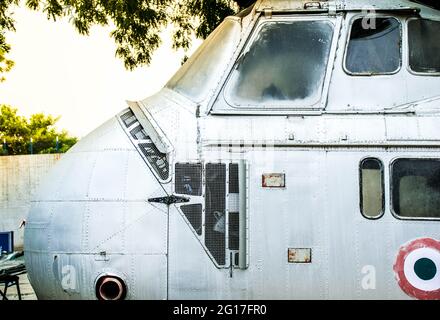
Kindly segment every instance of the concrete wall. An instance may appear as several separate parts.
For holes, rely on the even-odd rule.
[[[15,243],[16,250],[22,248],[23,244],[23,229],[19,229],[20,222],[26,218],[30,207],[30,201],[37,190],[40,181],[48,171],[60,158],[61,154],[50,154],[48,155],[34,155],[12,156],[0,156],[0,231],[14,231]]]

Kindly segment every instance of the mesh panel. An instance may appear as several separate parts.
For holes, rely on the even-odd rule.
[[[206,182],[205,229],[205,245],[219,265],[225,265],[225,205],[226,179],[226,164],[206,164]]]
[[[195,196],[202,196],[202,164],[197,164],[177,163],[175,166],[175,192],[179,194],[183,194]]]
[[[238,206],[239,197],[238,199],[239,187],[239,166],[235,163],[231,163],[229,166],[229,221],[229,241],[228,245],[230,250],[239,250],[239,219]]]
[[[200,204],[195,204],[191,205],[185,205],[180,207],[182,211],[198,235],[202,235],[202,205]]]
[[[228,227],[229,235],[229,241],[228,245],[230,250],[239,250],[239,214],[235,212],[230,212],[229,215],[229,229]]]
[[[156,172],[161,178],[161,179],[166,180],[169,176],[169,165],[166,154],[161,153],[157,148],[154,143],[143,143],[138,145],[142,152],[146,157],[148,162],[149,162]]]
[[[229,165],[229,193],[239,193],[239,168],[238,164],[234,164],[232,163],[230,164]]]
[[[131,110],[121,116],[121,120],[123,121],[127,128],[129,127],[137,121],[137,120],[133,112]]]
[[[141,125],[137,126],[137,127],[130,131],[131,136],[136,140],[145,140],[149,139],[149,138],[145,131]]]

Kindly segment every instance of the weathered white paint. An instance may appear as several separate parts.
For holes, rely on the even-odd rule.
[[[261,13],[267,19],[278,19],[267,8],[286,14],[309,14],[301,0],[259,1],[254,11],[242,19],[241,41],[226,67],[214,75],[217,79],[205,100],[198,103],[168,88],[140,102],[129,104],[143,126],[155,132],[169,158],[171,174],[169,181],[160,181],[142,157],[130,133],[138,124],[126,128],[118,114],[75,146],[54,169],[33,201],[25,236],[25,255],[31,282],[40,299],[94,299],[97,280],[104,275],[115,275],[127,283],[127,299],[400,299],[409,298],[396,283],[393,267],[399,247],[408,240],[423,237],[438,238],[438,221],[396,219],[390,207],[390,164],[397,158],[440,158],[440,135],[439,76],[412,75],[404,66],[396,75],[373,77],[351,77],[344,72],[342,62],[351,18],[366,4],[374,4],[386,11],[413,6],[421,10],[421,16],[439,18],[438,12],[405,0],[375,2],[366,0],[336,1],[336,14],[322,3],[322,14],[335,22],[336,35],[331,56],[334,67],[328,70],[327,85],[320,110],[233,110],[224,100],[224,84]],[[204,239],[193,232],[177,204],[168,206],[147,200],[174,194],[173,170],[175,162],[225,163],[246,161],[246,173],[239,184],[246,186],[246,197],[239,197],[239,207],[247,208],[245,245],[239,245],[247,252],[245,268],[230,271],[227,257],[222,268],[218,268],[204,245]],[[384,164],[385,213],[379,220],[368,220],[362,216],[359,206],[359,163],[367,157],[378,157]],[[262,174],[282,172],[285,176],[285,188],[262,188]],[[311,249],[311,263],[288,263],[288,248]],[[77,288],[63,290],[63,266],[71,266],[75,269]],[[361,286],[366,265],[376,268],[370,278],[367,286]],[[190,196],[190,201],[201,203],[207,198]],[[390,11],[389,15],[404,19],[406,14]],[[403,52],[407,52],[409,42],[403,37]]]

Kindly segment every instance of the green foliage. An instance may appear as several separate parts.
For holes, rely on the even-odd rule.
[[[77,142],[77,138],[71,136],[64,130],[59,133],[54,126],[59,119],[39,113],[33,115],[28,119],[17,114],[17,109],[11,107],[6,105],[0,105],[0,137],[2,145],[5,138],[7,146],[7,150],[2,149],[2,154],[17,155],[26,154],[30,154],[30,142],[32,137],[32,148],[34,154],[57,153],[57,148],[56,139],[58,136],[58,152],[64,153],[69,149]]]
[[[3,82],[5,79],[4,74],[12,69],[14,62],[6,57],[10,50],[10,46],[6,43],[5,34],[5,30],[13,31],[15,30],[14,26],[14,22],[11,16],[10,9],[13,5],[17,5],[19,0],[0,0],[0,82]]]
[[[84,35],[89,34],[91,27],[95,25],[108,26],[114,28],[110,35],[114,40],[117,46],[116,55],[123,60],[126,68],[131,70],[138,66],[147,65],[151,62],[153,52],[161,45],[160,33],[167,27],[174,26],[173,41],[173,48],[189,49],[193,35],[205,39],[226,16],[234,14],[240,9],[251,4],[255,0],[138,0],[26,0],[26,6],[33,10],[40,10],[46,13],[48,19],[56,20],[63,17],[68,17],[78,32]],[[10,9],[18,4],[20,0],[0,0],[0,30],[14,30],[14,22],[11,17]]]
[[[191,44],[191,39],[193,35],[199,38],[205,39],[221,22],[226,16],[233,15],[238,11],[239,7],[235,1],[227,0],[180,0],[174,7],[173,13],[170,16],[170,20],[175,29],[173,35],[173,47],[177,49],[179,48],[188,49]]]
[[[0,82],[3,82],[5,79],[4,74],[12,69],[14,62],[6,57],[6,56],[10,49],[10,46],[4,41],[6,41],[4,36],[1,32],[0,35]]]

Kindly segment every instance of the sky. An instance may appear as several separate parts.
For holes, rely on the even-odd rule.
[[[163,34],[163,45],[155,52],[151,66],[139,68],[132,72],[128,71],[124,68],[123,61],[115,57],[116,46],[109,35],[111,28],[94,27],[89,36],[80,36],[67,20],[54,22],[48,20],[44,14],[19,7],[14,14],[17,32],[7,33],[7,41],[13,47],[8,57],[16,63],[12,71],[6,75],[6,82],[0,84],[0,104],[9,104],[18,109],[20,114],[26,116],[40,112],[61,117],[57,127],[61,129],[66,129],[72,134],[81,138],[126,107],[125,100],[141,100],[159,91],[179,68],[184,54],[182,51],[177,52],[171,48],[171,41],[168,31]],[[201,41],[195,41],[193,50]]]

